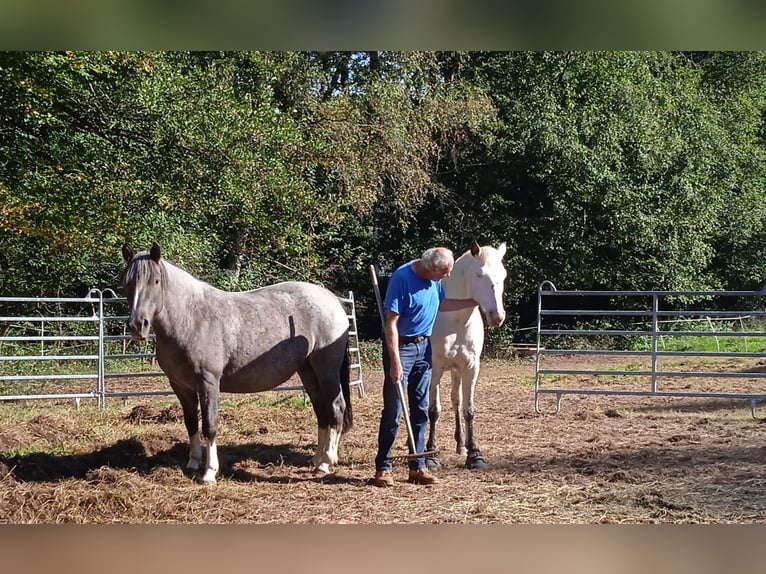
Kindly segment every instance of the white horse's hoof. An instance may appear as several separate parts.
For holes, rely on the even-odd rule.
[[[472,470],[485,470],[489,468],[489,465],[487,461],[480,451],[479,449],[473,449],[468,453],[465,465],[466,468]]]

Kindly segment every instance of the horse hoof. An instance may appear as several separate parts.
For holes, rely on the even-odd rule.
[[[471,470],[485,470],[489,468],[489,465],[486,460],[478,449],[469,452],[466,460],[465,467]]]
[[[332,470],[327,463],[323,463],[313,468],[313,472],[314,476],[321,478],[332,474]]]
[[[437,455],[434,455],[425,457],[426,468],[430,471],[437,471],[441,470],[442,466],[439,459]]]
[[[200,477],[199,478],[199,482],[200,484],[209,485],[213,485],[217,484],[217,482],[215,474],[211,476],[208,472],[204,476]]]

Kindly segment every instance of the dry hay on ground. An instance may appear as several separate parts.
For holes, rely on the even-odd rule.
[[[558,414],[551,413],[554,399],[542,396],[543,415],[534,412],[533,363],[492,361],[484,364],[476,394],[476,427],[480,444],[492,467],[487,471],[465,471],[462,456],[454,455],[453,414],[446,398],[439,435],[444,466],[438,486],[424,487],[407,484],[405,461],[395,467],[396,485],[389,489],[371,487],[382,379],[381,371],[364,372],[366,397],[352,396],[356,428],[342,438],[338,473],[320,480],[311,474],[309,464],[317,441],[314,414],[295,394],[265,393],[255,396],[225,396],[218,440],[223,473],[216,487],[199,486],[184,471],[188,448],[179,405],[174,397],[131,399],[126,406],[114,400],[103,413],[88,404],[76,411],[71,405],[44,401],[0,405],[0,522],[8,523],[493,523],[760,523],[766,519],[766,487],[762,421],[752,418],[747,401],[732,400],[591,396],[565,396]],[[396,446],[405,453],[405,427]]]

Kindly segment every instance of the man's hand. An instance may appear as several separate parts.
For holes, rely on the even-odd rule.
[[[396,384],[403,379],[403,369],[397,352],[397,357],[391,357],[391,364],[389,374],[391,378],[391,383]]]

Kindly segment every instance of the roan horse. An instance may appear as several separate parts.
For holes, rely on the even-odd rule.
[[[451,400],[455,416],[456,454],[467,454],[465,466],[470,469],[484,469],[489,466],[478,447],[474,432],[474,393],[480,369],[480,358],[484,341],[484,323],[479,308],[483,311],[489,326],[499,327],[506,317],[502,299],[506,274],[502,261],[507,245],[502,243],[496,248],[489,246],[480,247],[474,240],[470,249],[457,259],[451,275],[441,280],[447,298],[463,299],[472,297],[480,306],[461,310],[438,313],[431,337],[433,369],[430,390],[429,417],[429,435],[426,447],[427,451],[437,450],[436,430],[441,411],[439,386],[443,372],[451,371]],[[442,467],[437,455],[429,455],[426,459],[427,466],[433,471]]]
[[[206,463],[201,481],[215,484],[219,466],[216,444],[220,392],[252,393],[271,389],[284,382],[297,372],[310,399],[318,422],[318,447],[312,461],[317,475],[329,474],[337,463],[340,435],[351,429],[352,422],[347,345],[349,324],[346,311],[333,293],[317,285],[301,282],[283,282],[247,292],[225,292],[199,280],[162,258],[160,245],[153,243],[150,251],[136,252],[126,243],[122,250],[127,266],[124,273],[123,286],[130,305],[129,327],[133,340],[147,339],[151,327],[156,335],[156,356],[182,406],[185,426],[190,439],[190,453],[187,468],[196,471],[202,466],[202,443],[199,430],[198,410],[201,406],[202,435],[206,440]]]

